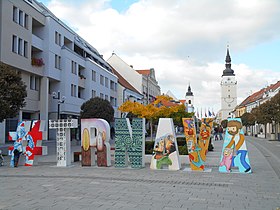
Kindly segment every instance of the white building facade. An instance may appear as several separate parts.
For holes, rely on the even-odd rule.
[[[115,110],[117,109],[117,76],[113,74],[111,68],[94,47],[93,47],[57,18],[42,4],[34,0],[10,0],[8,1],[0,1],[0,13],[1,17],[0,40],[1,45],[0,56],[0,61],[13,67],[21,73],[21,77],[27,87],[26,105],[19,113],[17,118],[8,120],[1,124],[1,129],[7,132],[12,122],[13,126],[18,120],[25,120],[40,119],[45,120],[57,118],[57,105],[58,101],[51,96],[53,92],[60,92],[61,96],[65,96],[65,100],[60,107],[61,118],[78,117],[80,112],[80,108],[83,103],[93,97],[100,97],[107,100],[111,103]],[[1,133],[0,139],[8,138]],[[2,128],[6,125],[6,129]]]

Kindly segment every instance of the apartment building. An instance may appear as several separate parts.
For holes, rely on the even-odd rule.
[[[21,73],[22,79],[27,86],[26,106],[20,111],[17,118],[8,120],[0,125],[0,130],[6,130],[6,134],[9,129],[15,125],[18,120],[23,120],[40,119],[45,120],[57,118],[58,99],[54,99],[53,93],[60,94],[65,100],[60,105],[60,113],[62,118],[78,118],[80,111],[80,107],[84,102],[93,97],[100,97],[109,101],[113,106],[116,111],[117,107],[117,89],[118,77],[113,73],[111,68],[99,52],[58,18],[42,4],[34,0],[0,0],[0,7],[1,24],[0,31],[0,61],[13,67]],[[0,135],[0,139],[8,138]]]

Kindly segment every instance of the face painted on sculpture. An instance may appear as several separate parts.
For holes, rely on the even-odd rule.
[[[234,136],[234,135],[238,134],[240,128],[241,130],[242,126],[241,122],[237,121],[229,121],[227,126],[228,132],[229,134]]]
[[[226,156],[227,157],[231,155],[233,152],[232,148],[225,148],[223,153],[225,157]]]

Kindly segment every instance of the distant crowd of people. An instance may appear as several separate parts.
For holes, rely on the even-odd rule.
[[[214,129],[214,138],[215,142],[217,140],[223,140],[223,133],[224,131],[221,125],[217,126],[215,126]]]

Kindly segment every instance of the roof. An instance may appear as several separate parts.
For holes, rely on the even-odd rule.
[[[280,86],[280,80],[274,84],[272,84],[265,88],[263,88],[260,90],[247,97],[238,107],[246,106],[247,105],[251,103],[255,102],[264,98],[264,94],[268,92],[273,92],[277,90]]]
[[[136,70],[139,74],[146,75],[150,75],[150,69],[146,69],[148,70]]]
[[[227,48],[227,53],[225,61],[226,62],[225,67],[227,68],[223,71],[223,75],[221,76],[235,76],[234,71],[235,70],[231,69],[231,60],[229,52],[229,48]]]
[[[125,77],[122,77],[111,65],[112,71],[116,76],[117,74],[118,80],[118,82],[124,87],[141,95],[143,95],[137,91],[128,81],[123,78]]]

